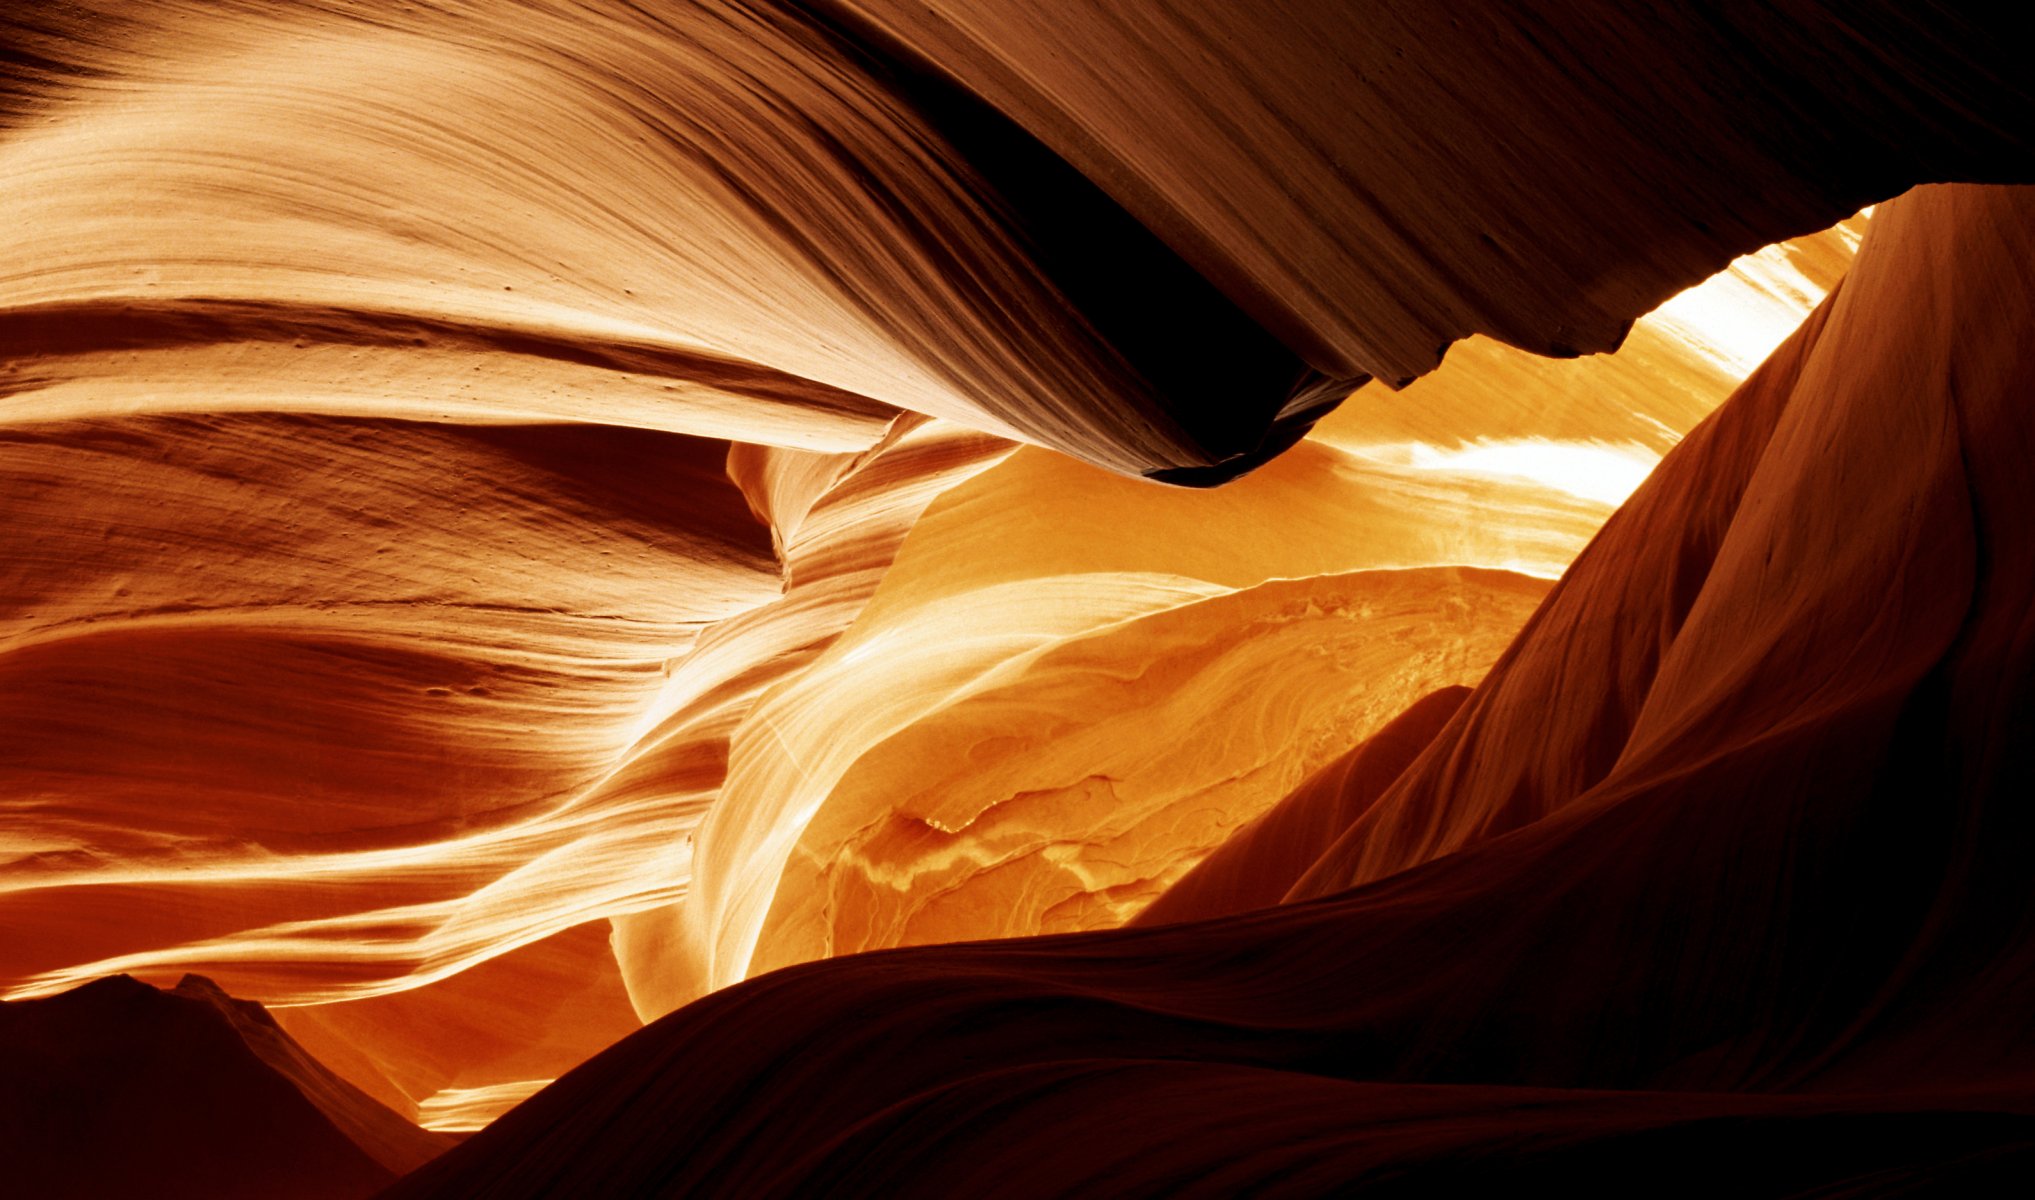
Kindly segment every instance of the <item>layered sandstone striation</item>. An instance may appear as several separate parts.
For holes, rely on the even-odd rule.
[[[1845,1140],[1877,1128],[1887,1171],[1991,1147],[2012,1119],[1872,1117],[1911,1064],[1929,1105],[2014,1110],[1950,1069],[1985,1050],[2010,1074],[2017,957],[2012,818],[1989,806],[2018,760],[2016,417],[2028,290],[2019,193],[1912,185],[2035,183],[2027,37],[2014,20],[1941,4],[1331,4],[474,0],[78,0],[0,18],[0,996],[35,1004],[112,974],[166,984],[193,970],[265,1005],[297,1046],[401,1119],[469,1130],[534,1094],[526,1117],[416,1186],[668,1186],[891,1188],[871,1146],[893,1118],[934,1186],[1060,1187],[1265,1181],[1329,1130],[1419,1111],[1436,1161],[1474,1151],[1524,1171],[1506,1121],[1609,1163],[1802,1139],[1805,1180],[1840,1170]],[[1066,1177],[1026,1173],[1059,1091],[1073,1125],[1142,1111]],[[1079,939],[888,957],[744,980],[855,952],[1044,934]],[[1228,1148],[1237,1176],[1161,1156],[1139,1177],[1139,1137]],[[1007,1157],[926,1125],[979,1101]],[[674,1166],[663,1138],[590,1166],[653,1120],[704,1147]],[[1413,1160],[1382,1134],[1318,1178]],[[799,1117],[743,1149],[745,1120],[796,1093]],[[930,1028],[924,1076],[869,1065]],[[552,1092],[545,1085],[643,1026],[684,1008]],[[626,1078],[656,1093],[637,1115],[602,1090]],[[1218,1138],[1206,1094],[1256,1114]],[[1831,1107],[1788,1096],[1828,1079],[1851,1090]],[[1602,1089],[1646,1089],[1628,1120]]]
[[[1612,1188],[1662,1169],[1698,1190],[1726,1184],[1768,1195],[1966,1183],[2035,1155],[2035,1076],[2021,1017],[2035,980],[2019,865],[2026,858],[2035,555],[2012,516],[2031,508],[2028,328],[2035,323],[2035,199],[2024,189],[1926,188],[1882,208],[1846,284],[1658,471],[1578,560],[1486,679],[1381,797],[1351,811],[1283,905],[1156,928],[858,955],[779,972],[718,993],[634,1035],[397,1188],[393,1195],[521,1195],[566,1188],[901,1194],[1321,1190],[1369,1181],[1405,1188],[1543,1177]],[[1287,864],[1291,845],[1258,836],[1239,854]],[[1741,1174],[1751,1155],[1779,1155],[1755,1180]]]

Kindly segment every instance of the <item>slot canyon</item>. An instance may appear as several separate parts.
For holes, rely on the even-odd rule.
[[[2035,27],[2007,6],[1891,0],[1263,0],[0,0],[0,1196],[229,1198],[1453,1196],[1541,1188],[1582,1196],[2022,1196],[2035,1186],[2035,162]]]

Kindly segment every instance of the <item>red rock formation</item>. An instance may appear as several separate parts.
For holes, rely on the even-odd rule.
[[[1534,0],[1455,14],[1412,0],[1251,11],[1216,2],[1078,9],[1046,22],[1027,4],[899,5],[877,0],[660,7],[550,0],[390,9],[364,0],[319,4],[89,1],[6,18],[9,220],[0,233],[9,386],[42,418],[100,411],[106,391],[143,410],[289,409],[479,419],[593,420],[837,449],[872,437],[894,405],[1016,434],[1119,469],[1216,482],[1281,451],[1367,374],[1401,383],[1434,368],[1447,344],[1476,332],[1549,354],[1612,349],[1635,317],[1758,245],[1816,230],[1922,179],[2025,180],[2031,114],[2016,27],[1942,6],[1801,4],[1745,11]]]
[[[192,975],[167,993],[125,977],[107,978],[52,998],[0,1003],[0,1156],[8,1194],[52,1200],[146,1194],[165,1197],[362,1198],[445,1149],[455,1139],[421,1130],[318,1065],[258,1005],[232,999],[207,980]]]
[[[1372,806],[1434,739],[1470,694],[1469,687],[1455,686],[1428,694],[1348,753],[1316,772],[1267,812],[1237,832],[1133,918],[1130,925],[1153,925],[1225,915],[1279,903],[1329,846]]]
[[[1507,0],[1466,9],[1408,0],[1242,7],[1219,0],[1152,0],[1042,12],[1023,0],[826,0],[820,6],[870,42],[982,96],[1081,170],[1320,371],[1403,382],[1431,370],[1451,343],[1474,332],[1543,354],[1567,355],[1615,349],[1632,319],[1752,247],[1819,229],[1920,179],[2026,180],[2035,100],[2020,82],[2025,31],[2009,20],[1943,4],[1630,5],[1594,0]]]
[[[715,994],[633,1036],[390,1192],[393,1197],[566,1191],[899,1194],[1336,1190],[1367,1181],[1413,1189],[1537,1177],[1605,1188],[1662,1169],[1694,1190],[1828,1194],[1964,1184],[2035,1153],[2035,1069],[2024,1022],[2035,979],[2024,810],[2035,746],[2035,553],[2016,517],[2035,510],[2035,422],[2023,400],[2035,378],[2035,192],[1937,187],[1884,207],[1845,286],[1699,434],[1685,442],[1585,555],[1445,732],[1319,862],[1300,889],[1349,891],[1215,921],[1026,941],[892,951],[791,968]],[[1457,786],[1417,811],[1400,801],[1445,776]]]
[[[1378,731],[1418,695],[1477,680],[1606,514],[1842,272],[1858,223],[1766,251],[1642,321],[1618,355],[1556,363],[1521,355],[1611,349],[1643,311],[1744,253],[1929,180],[2035,180],[2024,30],[1950,6],[1802,1],[1757,8],[1516,0],[1457,11],[1414,0],[1251,6],[1196,0],[1039,8],[1006,0],[624,3],[613,0],[80,0],[0,12],[0,806],[0,993],[46,997],[108,973],[216,975],[395,1112],[449,1128],[475,1126],[639,1024],[766,969],[859,949],[1115,926],[1249,825],[1154,910],[1150,924],[1383,883],[1579,820],[1610,787],[1653,788],[1697,747],[1838,719],[1919,667],[1954,600],[1921,594],[1883,630],[1832,597],[1745,584],[1758,505],[1895,523],[1848,487],[1934,468],[1869,447],[1834,477],[1769,478],[1798,393],[1856,404],[1789,350],[1687,447],[1681,488],[1643,491],[1476,697],[1420,753],[1408,725]],[[1882,557],[1929,553],[1944,580],[1964,572],[1953,521]],[[1887,317],[1857,318],[1829,358],[1874,365]],[[1907,326],[1944,357],[1910,384],[1925,401],[1978,368]],[[1719,293],[1764,310],[1747,338]],[[1803,534],[1774,516],[1761,534],[1785,551]],[[1892,441],[1940,453],[1921,418]],[[1137,477],[1227,488],[1191,495]],[[1766,678],[1727,670],[1757,650]]]

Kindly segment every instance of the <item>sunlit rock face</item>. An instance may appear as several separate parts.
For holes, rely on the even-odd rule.
[[[1324,1193],[1376,1183],[1389,1195],[1532,1180],[1603,1190],[1661,1171],[1699,1191],[1745,1184],[1758,1195],[1879,1194],[1893,1181],[1958,1192],[2035,1155],[2035,1070],[2024,1019],[2035,978],[2026,890],[2035,550],[2009,515],[2035,506],[2030,475],[2035,190],[1927,187],[1881,208],[1847,281],[1723,407],[1685,439],[1575,563],[1474,692],[1431,695],[1179,883],[1181,924],[835,958],[749,980],[655,1023],[397,1186],[396,1196],[632,1191],[810,1194]],[[1313,857],[1280,905],[1213,876],[1292,873]]]
[[[1559,819],[1658,733],[1645,716],[1734,516],[1691,491],[1754,495],[1758,452],[1701,422],[1750,375],[1731,411],[1778,412],[1807,332],[1762,363],[1843,278],[1880,202],[1928,179],[2032,179],[2023,42],[2011,26],[1885,4],[1733,13],[1604,5],[1160,5],[579,3],[95,2],[0,15],[0,679],[0,995],[35,1002],[112,973],[167,983],[192,970],[268,1007],[296,1044],[392,1112],[441,1130],[475,1129],[647,1021],[772,969],[873,949],[1208,919],[1383,882]],[[1723,616],[1783,674],[1811,608]],[[1936,349],[1911,383],[1929,398],[1991,351]],[[1916,331],[1890,315],[1850,321],[1847,346]],[[1762,502],[1817,514],[1843,480]],[[1666,453],[1686,463],[1679,492],[1644,480]],[[1778,700],[1742,728],[1788,725]]]
[[[386,1102],[448,1128],[472,1124],[683,999],[765,967],[858,948],[1114,925],[1306,774],[1435,686],[1474,682],[1609,509],[1589,468],[1608,454],[1571,413],[1655,328],[1647,320],[1624,356],[1551,364],[1473,345],[1428,383],[1372,397],[1266,468],[1218,492],[1171,491],[962,432],[904,428],[863,456],[749,447],[610,428],[452,426],[320,417],[162,417],[24,427],[8,438],[23,552],[66,567],[24,576],[13,659],[19,848],[4,904],[23,933],[6,950],[19,995],[42,994],[113,971],[206,971],[275,1009],[296,1037]],[[1506,372],[1545,398],[1540,420],[1497,426],[1524,458],[1464,465],[1436,426],[1412,424],[1459,375]],[[716,970],[682,934],[695,877],[714,898],[748,888],[747,956]],[[1654,362],[1700,398],[1644,427],[1656,443],[1727,386],[1686,341],[1660,336]],[[721,809],[782,859],[696,859],[687,837]],[[622,923],[620,971],[602,930],[576,923],[647,909]],[[1060,734],[1086,712],[1115,718],[1073,745]],[[1147,729],[1182,730],[1201,753],[1182,759]],[[1583,455],[1587,474],[1546,468],[1547,452]],[[747,771],[723,787],[731,738]],[[1611,454],[1620,465],[1652,450],[1635,438]],[[750,721],[754,700],[781,681],[788,689]],[[823,662],[801,665],[843,629],[851,631]]]

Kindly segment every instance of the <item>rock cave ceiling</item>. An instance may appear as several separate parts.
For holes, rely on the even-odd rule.
[[[1130,1194],[1615,1178],[1657,1158],[1693,1174],[1784,1151],[1751,1195],[1889,1179],[1951,1184],[1978,1163],[2035,1156],[2027,889],[2015,881],[2030,763],[2029,361],[2035,110],[2019,23],[1953,5],[1078,3],[94,0],[0,8],[0,997],[0,1108],[31,1195],[255,1195]],[[187,1125],[194,1078],[219,1117]]]

